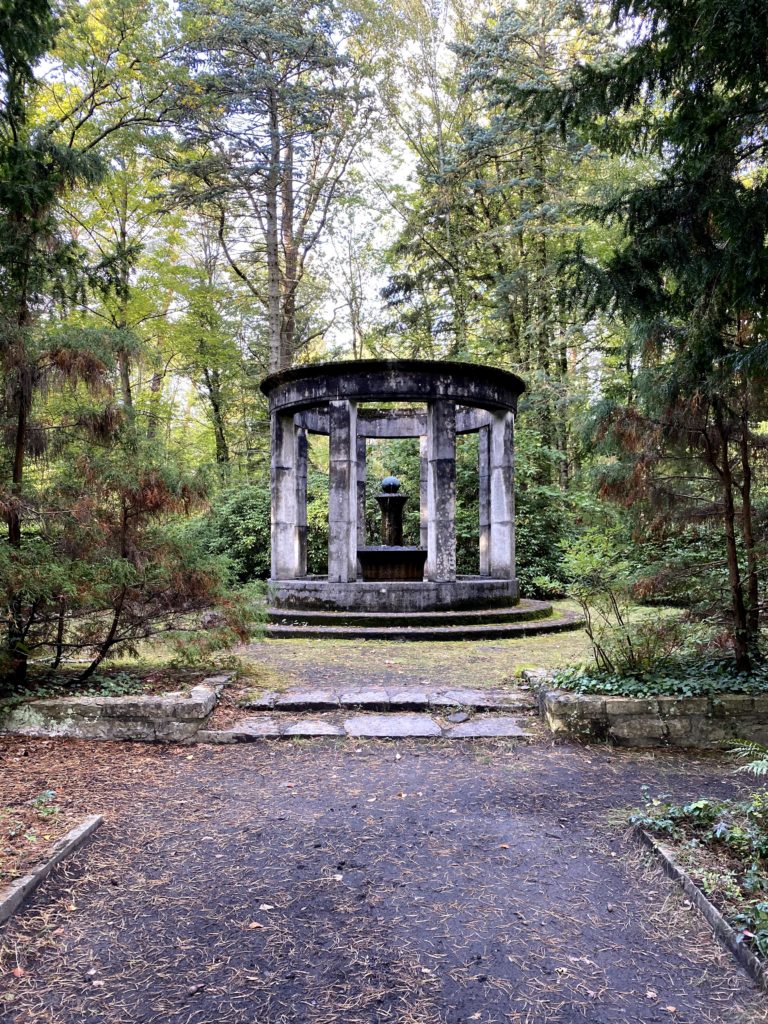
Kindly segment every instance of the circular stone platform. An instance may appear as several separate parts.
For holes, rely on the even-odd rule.
[[[393,613],[506,607],[515,604],[518,599],[517,579],[498,580],[481,577],[464,576],[452,581],[331,582],[321,577],[274,581],[269,584],[269,603],[273,608],[295,611],[346,611],[389,612]]]

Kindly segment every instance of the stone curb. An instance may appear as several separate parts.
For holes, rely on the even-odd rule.
[[[677,862],[672,851],[663,844],[659,843],[639,825],[634,825],[630,833],[635,842],[651,851],[660,863],[665,873],[682,888],[686,895],[706,920],[716,938],[734,957],[739,964],[761,990],[768,992],[768,964],[755,955],[739,938],[737,933],[717,908],[713,905],[687,873]]]
[[[77,850],[103,822],[102,815],[90,815],[82,823],[74,828],[55,844],[48,859],[39,864],[28,874],[13,882],[0,893],[0,926],[11,917],[24,901],[61,861]]]

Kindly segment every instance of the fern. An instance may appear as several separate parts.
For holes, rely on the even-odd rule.
[[[768,775],[768,747],[753,741],[740,741],[735,742],[728,752],[739,759],[752,758],[749,762],[736,768],[737,772],[747,772],[759,778],[763,777]]]

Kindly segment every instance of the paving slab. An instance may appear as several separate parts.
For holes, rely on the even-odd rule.
[[[387,707],[390,703],[390,696],[388,691],[383,688],[372,688],[354,689],[348,690],[340,694],[339,701],[342,706],[349,707]]]
[[[341,736],[346,735],[343,727],[335,723],[327,721],[321,721],[303,720],[301,721],[292,723],[283,730],[283,736],[304,737]]]
[[[370,714],[353,717],[345,720],[344,727],[348,735],[359,737],[399,738],[436,737],[442,736],[442,729],[434,719],[426,715],[411,713],[390,713],[378,715]]]
[[[274,703],[275,709],[327,708],[334,708],[339,706],[339,697],[337,693],[328,689],[315,689],[311,690],[298,690],[288,691],[277,697]]]
[[[446,731],[446,737],[451,739],[464,738],[508,738],[531,739],[531,734],[522,727],[519,719],[507,716],[497,716],[486,718],[474,718],[469,721],[453,726]]]

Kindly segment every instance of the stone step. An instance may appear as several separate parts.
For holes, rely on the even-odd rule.
[[[584,622],[577,614],[567,613],[558,617],[522,622],[499,622],[477,625],[419,626],[354,626],[286,625],[271,623],[265,628],[267,637],[275,639],[337,639],[423,641],[457,641],[511,639],[526,636],[580,629]]]
[[[419,711],[424,712],[449,708],[476,711],[530,712],[536,709],[536,702],[531,692],[522,690],[486,690],[466,688],[396,687],[371,686],[357,689],[346,688],[342,690],[329,688],[295,689],[281,692],[268,691],[240,704],[243,709],[280,712],[303,712],[348,709],[360,709],[390,711]]]
[[[268,622],[288,626],[391,627],[452,626],[481,625],[540,620],[549,618],[552,614],[552,605],[548,602],[529,600],[522,600],[515,605],[490,609],[466,609],[454,611],[386,612],[318,611],[268,608]]]
[[[342,716],[299,718],[260,716],[245,719],[226,729],[199,731],[194,740],[199,743],[227,744],[249,742],[266,739],[289,739],[305,737],[335,737],[391,739],[414,738],[454,739],[501,738],[529,741],[533,736],[525,727],[524,721],[510,716],[476,716],[455,724],[429,715],[416,713],[359,714],[346,718]]]

